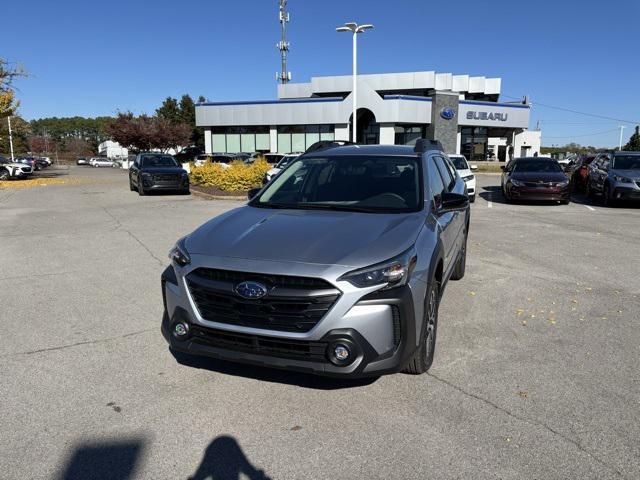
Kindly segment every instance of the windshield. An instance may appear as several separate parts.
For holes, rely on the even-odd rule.
[[[542,172],[553,173],[557,173],[562,172],[562,170],[558,163],[554,161],[544,160],[526,160],[528,161],[517,162],[514,169],[515,172],[524,173]]]
[[[306,158],[303,156],[294,161],[275,181],[267,186],[263,193],[250,202],[251,206],[272,208],[320,209],[358,211],[373,213],[390,213],[416,211],[421,209],[420,169],[417,157],[338,156],[325,158],[319,157]]]
[[[466,159],[464,156],[451,156],[449,157],[452,162],[457,170],[464,170],[469,169]]]
[[[624,156],[614,156],[613,168],[621,170],[631,170],[640,169],[640,155],[628,155]]]
[[[177,167],[178,165],[175,160],[171,156],[167,155],[146,155],[142,157],[142,167]]]
[[[286,156],[282,158],[276,165],[277,168],[283,168],[296,158],[298,157],[296,156]]]

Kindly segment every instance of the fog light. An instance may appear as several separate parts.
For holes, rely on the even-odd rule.
[[[179,339],[183,339],[186,338],[189,333],[189,328],[188,324],[181,322],[179,322],[174,325],[173,330],[174,336]]]
[[[337,360],[341,362],[344,362],[348,360],[350,356],[350,351],[348,347],[342,344],[337,344],[334,348],[334,355]]]

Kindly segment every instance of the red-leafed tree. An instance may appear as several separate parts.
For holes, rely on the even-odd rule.
[[[120,113],[109,125],[108,131],[113,140],[126,147],[135,151],[159,149],[166,152],[168,149],[188,145],[191,131],[190,126],[182,123],[173,123],[165,118],[156,116],[152,117],[146,115],[134,116],[131,112]]]

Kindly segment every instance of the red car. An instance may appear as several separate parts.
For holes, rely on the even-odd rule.
[[[597,156],[593,155],[589,155],[582,158],[574,170],[572,176],[574,190],[575,189],[578,191],[585,191],[588,178],[588,172],[589,166]]]
[[[514,159],[503,167],[502,182],[502,192],[507,203],[522,200],[547,201],[555,201],[568,205],[570,201],[570,182],[557,161],[551,158],[543,157],[524,157]]]

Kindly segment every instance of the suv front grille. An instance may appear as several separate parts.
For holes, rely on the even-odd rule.
[[[326,361],[325,353],[327,346],[327,342],[315,342],[281,339],[252,335],[193,326],[193,341],[213,347],[269,356],[322,362]]]
[[[186,276],[188,287],[202,317],[207,320],[222,323],[261,329],[292,332],[308,332],[320,321],[339,298],[341,291],[322,279],[302,277],[248,273],[202,268],[198,268]],[[244,281],[253,281],[263,283],[268,289],[267,295],[258,299],[249,299],[242,297],[235,292],[235,286]]]
[[[154,183],[159,184],[178,184],[182,176],[174,174],[154,174],[153,179]]]

